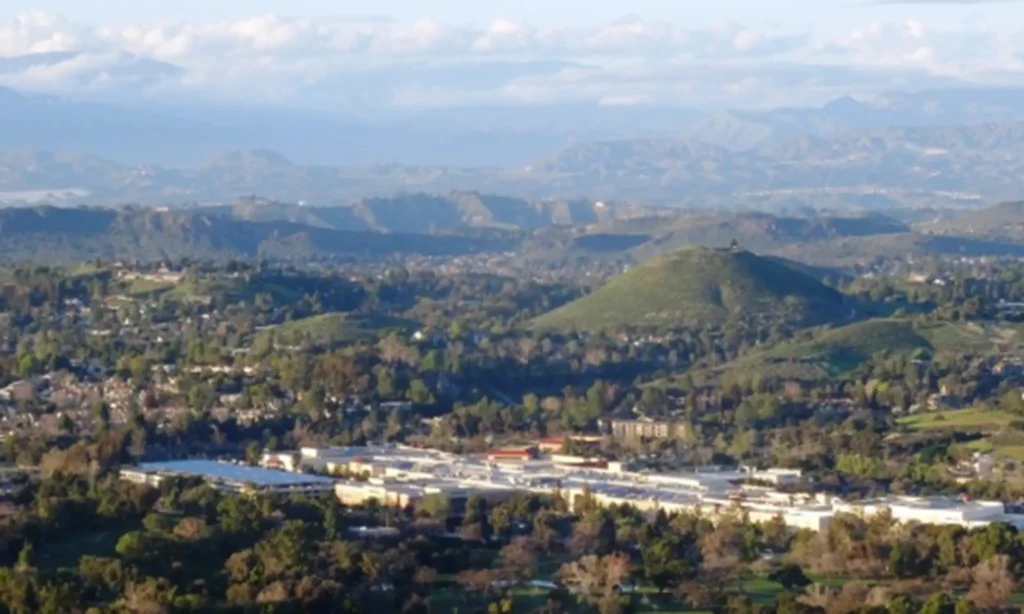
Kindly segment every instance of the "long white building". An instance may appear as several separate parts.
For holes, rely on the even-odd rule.
[[[193,477],[200,478],[217,490],[249,494],[266,494],[321,493],[334,491],[336,481],[327,477],[278,471],[238,464],[208,460],[181,460],[175,461],[143,463],[139,465],[121,468],[119,476],[126,481],[158,487],[164,480],[174,477]]]
[[[963,502],[946,498],[910,498],[890,497],[850,503],[834,497],[783,493],[766,484],[782,485],[800,480],[798,470],[700,470],[688,473],[662,474],[631,471],[614,462],[606,469],[559,463],[556,457],[536,460],[490,461],[484,456],[462,456],[402,446],[370,447],[307,449],[264,455],[264,466],[299,469],[308,467],[361,478],[338,480],[334,491],[345,504],[360,504],[375,498],[380,504],[402,506],[415,505],[429,495],[444,495],[457,504],[471,495],[479,495],[496,504],[522,492],[560,494],[572,505],[586,492],[602,505],[629,505],[644,511],[659,510],[702,514],[713,519],[729,514],[739,515],[757,523],[780,519],[789,527],[817,531],[827,529],[834,514],[849,513],[869,517],[888,509],[896,521],[962,525],[969,528],[999,521],[1024,526],[1024,516],[1007,514],[1001,502]]]

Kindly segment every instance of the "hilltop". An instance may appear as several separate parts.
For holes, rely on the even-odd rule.
[[[593,330],[622,326],[711,325],[737,318],[787,322],[799,325],[809,325],[846,320],[852,315],[852,309],[841,294],[805,274],[776,261],[761,257],[747,251],[706,248],[685,248],[666,254],[615,278],[591,294],[538,318],[533,324],[535,328]]]

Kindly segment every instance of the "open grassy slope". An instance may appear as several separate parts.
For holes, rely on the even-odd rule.
[[[624,326],[704,325],[720,323],[735,318],[781,321],[809,325],[848,320],[852,314],[843,296],[812,278],[777,261],[760,257],[749,252],[707,248],[686,248],[669,253],[613,279],[591,294],[537,319],[533,324],[535,328],[593,330]]]

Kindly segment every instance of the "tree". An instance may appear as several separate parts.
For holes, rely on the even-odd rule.
[[[917,549],[912,543],[898,543],[893,546],[889,554],[889,566],[892,573],[899,578],[909,578],[914,576],[918,573],[919,565],[919,558]]]
[[[981,562],[972,569],[972,585],[967,596],[968,600],[980,609],[992,609],[1006,605],[1018,586],[1012,572],[1012,563],[1009,557],[1005,555],[998,555]]]
[[[537,565],[537,553],[535,544],[529,538],[520,536],[515,538],[507,545],[501,549],[499,556],[503,566],[508,573],[522,582],[527,582],[533,578]]]
[[[70,434],[74,429],[74,424],[70,417],[69,417],[67,413],[62,412],[58,418],[57,427],[61,432]]]
[[[97,426],[97,431],[102,431],[108,428],[110,420],[110,410],[108,405],[102,401],[98,401],[92,405],[92,414]]]
[[[961,598],[956,603],[954,614],[977,614],[977,609],[970,600]]]
[[[503,504],[492,507],[490,522],[494,533],[500,538],[506,538],[511,529],[513,517],[512,516],[512,510],[509,504]]]
[[[340,526],[342,511],[340,503],[336,497],[330,496],[325,502],[323,508],[323,522],[325,537],[328,540],[334,540],[340,538]]]
[[[486,501],[482,498],[476,495],[472,495],[467,499],[465,512],[462,524],[460,528],[460,534],[464,539],[468,539],[482,541],[486,541],[490,538],[492,531],[487,512]]]
[[[954,614],[955,608],[955,604],[952,597],[947,593],[937,593],[930,596],[922,605],[920,610],[920,614]]]
[[[263,451],[258,442],[252,441],[246,446],[245,453],[246,462],[252,465],[258,465],[262,458]]]
[[[393,370],[389,367],[382,366],[377,369],[377,393],[380,397],[385,399],[392,398],[395,394],[395,379]]]
[[[141,560],[148,557],[152,554],[152,543],[147,537],[145,533],[138,531],[131,531],[121,536],[115,547],[117,554],[128,560]]]
[[[775,614],[811,614],[814,610],[810,607],[800,602],[796,594],[789,592],[784,592],[777,597],[775,607]]]
[[[563,565],[558,574],[563,583],[582,603],[597,607],[602,614],[613,614],[621,611],[620,591],[626,584],[629,578],[631,565],[629,555],[619,552],[601,557],[590,555],[583,557],[577,561]]]
[[[697,568],[694,562],[695,554],[692,543],[687,543],[680,534],[668,530],[665,535],[641,541],[641,556],[643,563],[643,571],[646,578],[660,591],[676,586],[685,581],[691,580],[696,576]]]
[[[972,553],[978,561],[984,561],[997,555],[1009,553],[1015,542],[1016,532],[1011,526],[1005,523],[991,523],[979,531],[972,533],[971,538]]]
[[[174,527],[173,532],[174,536],[183,541],[196,541],[205,537],[208,533],[208,528],[205,521],[201,518],[195,517],[185,517]]]
[[[574,525],[570,546],[573,556],[581,556],[585,554],[605,555],[611,552],[615,546],[616,532],[614,521],[607,511],[595,508],[590,511]]]
[[[897,595],[890,599],[886,607],[889,614],[913,614],[916,610],[916,606],[910,597],[903,595]]]
[[[35,560],[33,544],[29,541],[26,541],[19,552],[17,561],[16,570],[20,573],[30,573],[34,568]]]
[[[215,395],[212,388],[209,384],[203,383],[191,387],[187,395],[189,407],[196,413],[203,413],[213,406],[215,399]]]
[[[768,576],[769,580],[779,583],[786,591],[801,590],[813,583],[805,574],[801,566],[793,564],[788,564],[773,572]]]
[[[416,378],[409,383],[409,389],[407,395],[408,400],[417,405],[430,405],[436,401],[427,385],[422,379]]]
[[[447,518],[450,512],[450,502],[447,496],[443,494],[427,494],[420,502],[417,511],[421,514],[434,519],[443,520]]]

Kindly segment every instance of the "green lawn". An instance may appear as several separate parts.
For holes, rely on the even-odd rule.
[[[173,282],[152,280],[148,279],[134,279],[129,283],[126,293],[130,296],[135,296],[146,295],[171,290],[175,285]]]
[[[1009,458],[1020,461],[1024,461],[1024,446],[1020,445],[1015,445],[1011,446],[996,446],[993,450],[993,454],[996,456]]]
[[[361,339],[372,338],[393,330],[408,334],[417,327],[417,323],[409,320],[380,315],[368,316],[354,316],[343,313],[329,313],[291,321],[259,335],[272,335],[276,343],[284,345],[297,345],[308,344],[325,347],[348,343]]]
[[[918,413],[898,419],[899,424],[915,430],[996,430],[1007,426],[1021,418],[1010,413],[999,411],[988,411],[973,409]]]

